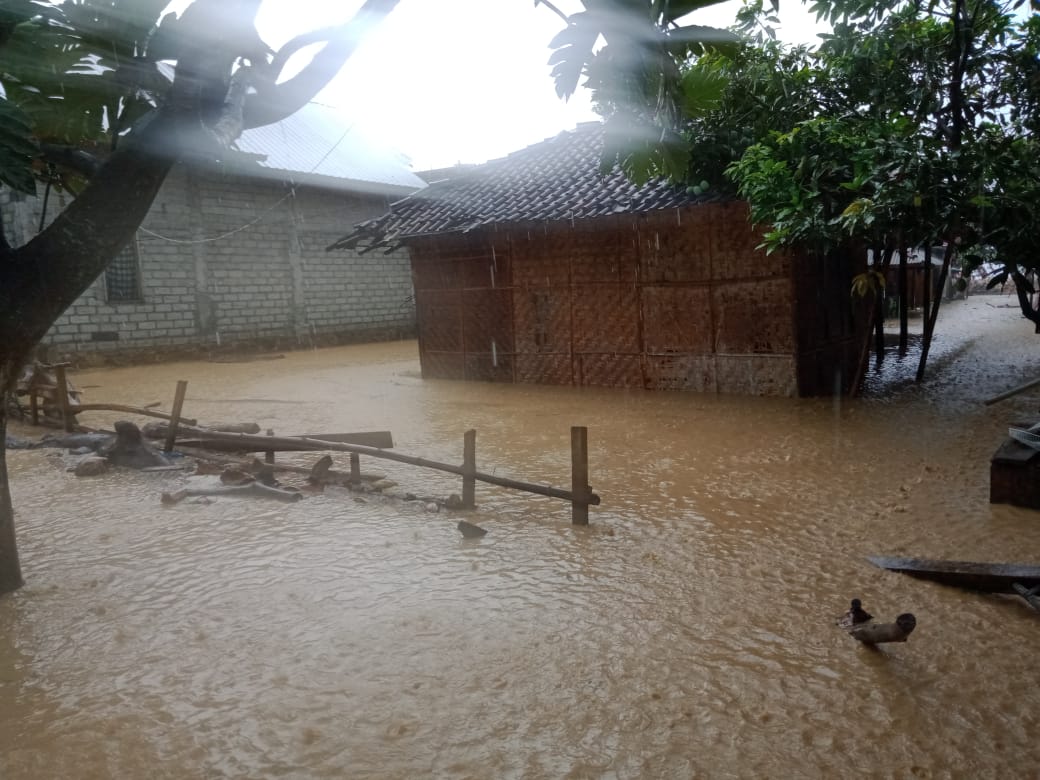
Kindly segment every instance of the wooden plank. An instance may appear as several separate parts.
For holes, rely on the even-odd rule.
[[[384,449],[394,448],[394,444],[391,431],[369,431],[365,432],[333,433],[303,434],[298,437],[304,438],[343,443],[354,444]]]
[[[94,403],[92,404],[80,404],[76,406],[74,410],[76,414],[86,411],[113,411],[122,412],[161,419],[170,420],[171,415],[149,409],[119,404]],[[197,420],[190,418],[182,418],[178,421],[183,425],[193,426],[197,425]]]
[[[957,586],[979,591],[1001,593],[1015,593],[1014,584],[1018,583],[1028,588],[1040,585],[1040,565],[959,561],[885,556],[868,556],[869,562],[881,568],[944,584]]]
[[[180,440],[180,445],[214,450],[224,452],[297,452],[314,451],[315,447],[305,444],[285,444],[274,446],[255,446],[250,442],[220,441],[189,436]],[[280,440],[306,439],[314,441],[353,444],[380,449],[385,449],[394,447],[391,432],[387,431],[321,434],[302,436],[279,437]]]

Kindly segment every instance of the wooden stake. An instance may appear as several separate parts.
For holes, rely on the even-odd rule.
[[[73,432],[74,429],[75,419],[70,410],[68,395],[68,387],[66,374],[64,365],[57,365],[54,367],[57,386],[58,401],[61,412],[63,428],[65,432]]]
[[[164,451],[168,453],[173,451],[178,426],[188,384],[186,380],[179,380],[176,387],[175,396],[171,412],[171,417],[168,428]]]
[[[265,462],[269,464],[275,464],[275,453],[272,449],[265,452]],[[274,429],[267,429],[267,437],[274,437]]]
[[[475,509],[475,482],[476,464],[475,445],[476,431],[472,429],[465,432],[464,439],[462,507],[466,509]]]
[[[360,457],[358,453],[352,452],[350,455],[350,479],[351,483],[357,483],[361,481],[362,477],[360,469]]]
[[[571,427],[572,489],[572,524],[579,525],[588,525],[589,521],[588,512],[590,488],[588,482],[588,460],[587,427]]]

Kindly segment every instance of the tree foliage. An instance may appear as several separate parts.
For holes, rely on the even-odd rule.
[[[551,40],[552,55],[549,60],[557,94],[565,100],[573,94],[584,76],[583,86],[591,90],[594,106],[606,118],[607,144],[602,162],[607,169],[618,161],[633,180],[641,183],[658,174],[678,178],[687,172],[691,148],[679,131],[685,117],[716,105],[725,87],[725,74],[709,67],[691,67],[693,63],[714,53],[734,53],[741,39],[734,32],[687,22],[695,12],[726,0],[582,0],[583,10],[567,16],[560,13],[567,26]]]
[[[640,55],[609,56],[607,45],[586,62],[584,71],[607,120],[644,130],[621,135],[634,151],[609,150],[607,162],[619,157],[635,181],[656,175],[741,195],[749,202],[754,220],[769,226],[766,247],[797,246],[824,253],[852,240],[891,254],[897,246],[947,245],[947,266],[958,251],[965,274],[985,263],[997,268],[996,281],[1015,283],[1024,315],[1040,325],[1030,279],[1040,268],[1030,242],[1040,230],[1036,206],[1040,120],[1040,19],[1020,0],[938,0],[926,4],[904,0],[812,0],[811,10],[831,28],[814,47],[790,47],[775,41],[775,3],[747,0],[734,26],[742,41],[674,51],[666,46],[626,46]],[[553,45],[570,44],[558,64],[558,83],[574,84],[576,55],[587,52],[588,34],[578,47],[578,24]],[[642,25],[626,24],[625,30],[655,28],[657,37],[636,35],[638,40],[659,41],[664,34],[654,14],[661,4],[645,1],[626,4],[634,21],[637,6],[645,16]]]

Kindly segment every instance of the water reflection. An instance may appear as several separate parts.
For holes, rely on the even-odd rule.
[[[177,485],[178,475],[118,473],[83,481],[62,472],[40,450],[11,454],[27,588],[0,603],[0,777],[490,777],[961,776],[1028,775],[1040,760],[1023,680],[1031,680],[1036,618],[1016,600],[967,594],[872,569],[863,556],[878,552],[1017,560],[1040,559],[1040,526],[1030,512],[987,504],[987,462],[1011,416],[1035,411],[1035,395],[984,408],[977,401],[1027,378],[1036,361],[1021,322],[1010,315],[979,327],[949,322],[949,349],[936,347],[945,370],[925,391],[909,386],[891,398],[854,401],[757,399],[420,381],[412,343],[323,350],[263,363],[178,365],[77,374],[92,398],[135,404],[171,397],[176,379],[190,380],[186,412],[206,421],[252,419],[281,433],[392,428],[399,450],[457,463],[465,429],[478,429],[478,466],[501,475],[567,485],[569,425],[589,426],[593,488],[604,498],[589,528],[572,529],[565,504],[480,485],[474,520],[491,532],[478,542],[461,539],[452,516],[335,491],[291,505],[234,499],[162,507],[157,496]],[[881,618],[913,610],[920,626],[908,644],[868,652],[832,626],[853,595]],[[457,493],[459,481],[392,463],[366,464],[419,494]],[[963,311],[994,315],[970,300]]]

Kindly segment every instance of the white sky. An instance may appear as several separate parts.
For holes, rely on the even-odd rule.
[[[594,118],[587,95],[582,89],[567,103],[557,98],[547,63],[550,39],[564,27],[562,20],[543,6],[535,7],[532,0],[402,0],[390,16],[370,36],[318,100],[337,107],[372,134],[409,156],[414,170],[477,162],[500,157]],[[275,49],[295,35],[349,19],[361,4],[360,0],[265,0],[257,24],[262,37]],[[786,0],[783,16],[792,20],[780,33],[785,40],[811,41],[814,27],[804,8]],[[735,1],[691,15],[690,23],[729,26],[740,1]],[[579,0],[556,0],[556,5],[567,14],[581,9]],[[189,0],[179,0],[170,6],[177,11],[188,5]]]

